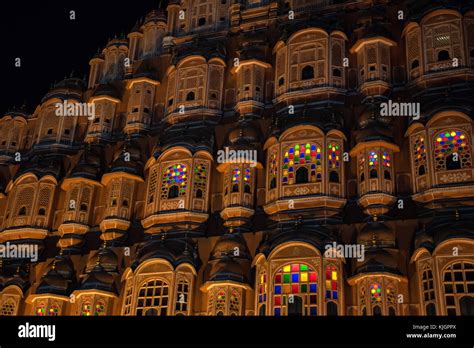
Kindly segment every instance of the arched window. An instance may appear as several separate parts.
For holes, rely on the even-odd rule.
[[[460,302],[461,315],[466,316],[466,315],[473,316],[474,314],[474,296],[465,296],[461,298],[459,302]]]
[[[333,71],[333,76],[336,77],[341,77],[342,75],[341,70],[336,68],[334,68]]]
[[[240,296],[239,292],[235,289],[232,289],[230,294],[229,303],[229,313],[231,316],[240,315]]]
[[[180,164],[176,164],[168,167],[164,172],[162,181],[161,194],[161,198],[164,199],[170,198],[169,195],[172,187],[175,186],[174,191],[177,190],[177,194],[176,197],[186,195],[187,175],[187,166]],[[175,192],[172,195],[176,194]]]
[[[195,100],[195,93],[192,91],[191,91],[187,93],[186,97],[186,101],[191,101]]]
[[[317,315],[317,273],[310,265],[294,263],[281,267],[275,275],[274,280],[274,284],[273,307],[275,316],[288,315],[290,309],[289,305],[294,303],[297,307],[301,301],[302,314],[307,315]],[[297,311],[298,307],[292,309]]]
[[[413,153],[415,169],[419,176],[426,174],[426,154],[424,138],[422,135],[418,135],[413,138]]]
[[[416,58],[411,64],[411,69],[415,69],[415,68],[419,67],[419,62]]]
[[[339,181],[339,175],[341,163],[340,161],[341,151],[342,150],[339,144],[335,143],[329,143],[328,146],[328,167],[330,171],[329,174],[329,181],[334,183],[338,183]]]
[[[81,309],[81,316],[91,316],[92,314],[92,304],[89,300],[85,300],[82,304]]]
[[[266,272],[261,272],[258,278],[257,293],[258,291],[258,299],[259,315],[261,316],[265,316],[266,314],[266,304],[265,306],[267,299],[267,279]]]
[[[435,148],[434,152],[435,160],[435,167],[437,171],[450,170],[465,168],[471,168],[471,154],[468,136],[463,131],[457,130],[447,130],[438,134],[435,138]]]
[[[281,77],[278,82],[279,87],[280,86],[284,85],[284,79],[285,78]]]
[[[206,18],[204,17],[200,17],[202,18],[199,18],[198,22],[198,26],[204,26],[206,23]]]
[[[382,301],[382,286],[378,283],[374,283],[370,286],[370,290],[371,302],[374,303],[381,303]]]
[[[148,281],[141,286],[138,293],[137,301],[136,314],[137,316],[148,315],[147,312],[148,310],[152,309],[156,311],[156,315],[163,316],[167,315],[167,311],[169,298],[169,289],[168,282],[158,279]]]
[[[461,261],[452,264],[447,267],[443,274],[443,284],[446,310],[448,315],[461,315],[462,313],[461,300],[466,296],[474,296],[474,263],[465,261]],[[465,304],[469,309],[469,302]]]
[[[226,294],[225,290],[222,289],[218,291],[216,295],[216,303],[215,307],[216,315],[219,316],[223,316],[226,310]]]
[[[380,316],[382,315],[381,308],[380,306],[376,306],[374,307],[373,308],[373,316]]]
[[[436,304],[435,295],[434,282],[432,270],[427,266],[423,269],[422,274],[422,281],[421,279],[422,285],[422,298],[425,304],[431,304],[433,305],[434,313],[436,313],[436,309],[435,304]],[[427,315],[436,315],[434,314],[428,314],[427,312]]]
[[[182,279],[178,281],[177,292],[175,307],[175,310],[176,314],[181,314],[186,315],[188,311],[189,299],[189,288],[190,288],[189,284],[186,280]]]
[[[179,194],[179,189],[177,185],[172,185],[174,186],[171,186],[168,193],[168,197],[166,198],[170,199],[177,198]]]
[[[426,315],[429,316],[436,316],[436,307],[434,303],[430,303],[425,306],[426,311]]]
[[[207,167],[204,163],[200,163],[195,166],[194,175],[194,181],[193,185],[194,197],[198,198],[202,198],[203,196],[203,192],[205,192],[207,183]]]
[[[370,178],[377,178],[378,176],[378,171],[377,169],[379,164],[379,160],[377,152],[371,151],[368,156],[368,162],[370,171],[369,172]]]
[[[313,79],[314,77],[314,69],[312,66],[308,65],[302,69],[301,76],[301,80],[306,80]]]
[[[45,208],[40,208],[38,211],[38,215],[42,216],[46,215],[46,211]]]
[[[376,178],[378,177],[378,173],[376,169],[371,169],[369,173],[370,175],[371,180],[372,178]]]
[[[1,310],[1,316],[13,316],[15,313],[16,308],[16,304],[11,298],[4,301]]]
[[[290,148],[285,152],[282,169],[283,171],[282,181],[283,185],[294,184],[296,177],[296,172],[299,168],[304,166],[309,172],[309,178],[308,182],[314,182],[321,181],[321,148],[315,144],[305,143],[307,144],[296,145]]]
[[[443,61],[450,60],[450,56],[448,51],[446,50],[442,50],[438,52],[438,61]]]
[[[296,184],[308,183],[308,169],[305,167],[299,167],[296,172]]]
[[[18,213],[18,216],[22,216],[27,215],[27,212],[26,207],[22,206],[24,207],[21,207]]]
[[[337,301],[339,297],[338,294],[338,274],[337,267],[334,265],[330,265],[326,266],[326,279],[325,285],[326,289],[325,296],[326,300],[335,300]]]
[[[46,316],[46,304],[43,302],[39,302],[35,309],[36,316]]]
[[[338,307],[336,303],[334,302],[327,302],[326,309],[328,317],[329,316],[338,316]]]
[[[87,212],[87,204],[83,203],[82,203],[80,207],[80,211]]]
[[[270,189],[276,188],[276,181],[278,165],[277,164],[277,156],[276,152],[273,152],[269,157],[269,175]]]
[[[248,193],[249,194],[251,193],[251,189],[249,185],[247,184],[245,184],[244,187],[244,193]]]
[[[104,316],[105,314],[106,304],[105,306],[105,301],[101,300],[97,300],[95,305],[95,309],[94,316]]]
[[[49,306],[48,316],[58,316],[59,314],[59,305],[55,302]]]

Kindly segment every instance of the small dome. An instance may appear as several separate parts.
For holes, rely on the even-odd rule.
[[[81,177],[90,179],[98,181],[101,175],[102,169],[101,157],[93,150],[86,149],[81,156],[80,160],[71,173],[71,177]]]
[[[87,264],[86,270],[91,271],[99,266],[102,269],[108,272],[114,272],[118,270],[118,257],[111,248],[106,247],[101,249],[92,257],[90,259]]]
[[[144,23],[145,24],[149,23],[150,22],[162,22],[166,23],[167,22],[166,15],[164,12],[165,11],[159,10],[154,9],[148,13],[145,18]]]
[[[211,259],[219,259],[224,258],[228,255],[235,255],[235,250],[238,250],[238,256],[234,256],[237,258],[248,259],[250,260],[250,253],[246,244],[245,240],[240,233],[227,233],[220,238],[215,245],[211,253]]]
[[[245,122],[245,123],[231,130],[228,135],[228,140],[230,144],[236,144],[242,141],[249,143],[255,143],[259,142],[259,134],[249,123]]]
[[[112,39],[110,39],[106,46],[107,48],[112,46],[116,46],[118,47],[123,46],[127,46],[128,48],[128,39],[123,36],[119,37],[116,36]]]
[[[224,258],[212,263],[209,278],[210,281],[227,280],[231,280],[241,282],[247,282],[247,273],[244,268],[239,262],[234,259],[229,257]]]
[[[93,95],[96,96],[109,96],[114,98],[118,98],[116,89],[115,88],[115,87],[109,84],[99,84],[95,89]]]
[[[131,141],[127,141],[124,145],[115,152],[114,156],[114,160],[111,167],[110,172],[124,172],[143,177],[143,169],[144,157],[145,155],[142,151],[139,145]]]
[[[365,250],[364,259],[362,262],[356,261],[357,263],[356,273],[384,272],[388,272],[396,274],[400,274],[398,267],[398,263],[396,253],[399,252],[395,250],[376,248]]]

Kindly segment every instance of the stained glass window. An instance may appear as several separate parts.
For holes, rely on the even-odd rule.
[[[376,152],[372,151],[369,154],[368,159],[368,163],[370,167],[375,168],[378,166],[379,161],[378,154]]]
[[[382,288],[380,284],[379,283],[375,283],[371,285],[370,290],[371,301],[372,303],[381,302],[382,298]]]
[[[240,307],[240,299],[239,301],[240,295],[236,289],[232,289],[230,296],[229,303],[229,307],[230,315],[239,315]]]
[[[296,171],[299,167],[304,166],[308,169],[310,182],[321,181],[321,148],[314,144],[306,143],[307,144],[295,145],[287,150],[284,155],[282,168],[283,172],[282,181],[284,185],[288,184],[290,185],[295,183]]]
[[[49,306],[49,316],[58,316],[59,314],[59,305],[57,303],[53,303],[53,304]]]
[[[387,303],[390,304],[396,304],[396,296],[394,288],[392,286],[388,286],[386,290],[387,296]]]
[[[186,191],[187,177],[187,167],[182,164],[176,164],[169,166],[164,170],[162,182],[161,194],[161,198],[168,198],[168,194],[170,189],[174,185],[178,187],[178,195],[180,196],[185,195]]]
[[[277,160],[277,156],[276,152],[275,152],[271,154],[269,160],[269,177],[270,189],[272,189],[276,187],[277,173],[277,167],[278,169]]]
[[[317,315],[317,272],[308,265],[295,263],[284,266],[275,274],[274,283],[273,307],[275,316],[286,315],[288,314],[288,307],[290,303],[290,296],[297,296],[302,299],[303,309],[306,313],[306,315]]]
[[[244,181],[250,183],[251,177],[251,172],[250,168],[245,168],[245,170]]]
[[[222,289],[218,291],[216,297],[216,311],[215,309],[216,315],[223,315],[225,314],[226,304],[226,295],[225,290]]]
[[[91,302],[87,301],[82,304],[82,310],[81,315],[84,316],[91,316],[92,308]]]
[[[388,152],[383,152],[382,157],[383,162],[382,162],[384,167],[390,168],[391,166],[391,157]]]
[[[44,303],[40,303],[36,308],[36,315],[39,316],[46,316],[46,305]]]
[[[235,167],[232,172],[232,184],[240,183],[241,179],[241,171],[240,167]]]
[[[471,158],[469,140],[464,132],[456,130],[449,130],[439,133],[435,138],[435,159],[436,171],[450,169],[447,165],[447,158],[455,153],[459,157],[457,162],[453,157],[451,161],[459,163],[458,168],[471,168]]]
[[[365,157],[362,155],[360,155],[359,160],[359,168],[360,182],[363,182],[365,179],[365,167],[364,169],[365,163]]]
[[[331,143],[329,144],[328,145],[328,165],[329,169],[339,169],[340,165],[341,150],[340,146],[336,143]]]
[[[207,166],[204,164],[198,164],[195,166],[194,177],[194,189],[193,187],[194,197],[198,196],[197,195],[197,191],[201,189],[201,198],[204,194],[206,189],[207,179]]]
[[[105,314],[105,302],[103,300],[99,300],[96,302],[94,315],[97,316],[104,316]]]
[[[326,296],[325,294],[326,299],[329,299],[338,300],[338,276],[337,267],[334,265],[328,265],[326,268]]]
[[[260,274],[258,284],[258,303],[265,303],[266,301],[267,284],[266,279],[266,273],[264,272]]]
[[[413,140],[413,149],[414,161],[416,172],[419,175],[423,175],[427,172],[426,159],[426,153],[424,137],[420,135],[417,135]]]

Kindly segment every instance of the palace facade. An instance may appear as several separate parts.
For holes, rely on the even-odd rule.
[[[2,315],[139,315],[323,315],[474,315],[474,169],[472,155],[474,104],[474,7],[471,1],[307,0],[175,0],[149,13],[124,37],[115,37],[91,59],[88,81],[71,76],[56,84],[33,111],[22,108],[10,110],[0,120],[0,242],[5,246],[38,248],[39,260],[4,256],[0,261],[0,311]],[[94,117],[56,115],[57,103],[94,103]],[[220,151],[256,155],[255,160],[217,161]],[[390,103],[393,116],[380,111]],[[407,114],[397,117],[393,104]],[[363,249],[363,256],[348,252]]]

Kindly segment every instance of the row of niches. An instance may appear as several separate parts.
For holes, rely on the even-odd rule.
[[[465,239],[448,241],[437,247],[433,254],[422,248],[415,251],[411,276],[384,272],[361,273],[353,276],[347,273],[344,262],[339,259],[323,258],[315,251],[313,257],[289,256],[285,254],[285,249],[299,248],[312,251],[312,247],[305,243],[289,243],[279,246],[267,259],[261,254],[256,256],[253,265],[255,276],[242,282],[231,282],[209,278],[200,279],[201,270],[188,263],[182,263],[175,268],[165,259],[151,259],[143,261],[135,270],[127,266],[116,276],[117,292],[102,291],[94,292],[84,289],[78,284],[60,295],[50,296],[41,287],[43,277],[34,281],[30,287],[23,290],[15,285],[5,287],[0,293],[0,315],[25,315],[48,316],[69,315],[92,316],[117,315],[147,316],[182,315],[237,315],[279,316],[296,315],[310,316],[323,315],[333,316],[348,315],[362,316],[395,315],[472,315],[474,303],[474,262],[471,240]],[[454,245],[466,247],[462,257],[454,257],[448,252]],[[231,269],[216,266],[218,272],[235,272],[236,268]],[[40,267],[47,274],[52,264],[44,263]],[[286,255],[276,259],[277,254]],[[249,270],[239,269],[243,274]]]
[[[381,193],[392,196],[397,195],[397,167],[402,165],[399,158],[410,158],[412,194],[446,186],[469,184],[472,180],[472,126],[470,118],[464,114],[455,111],[436,114],[425,126],[415,122],[407,132],[410,153],[401,152],[397,145],[384,141],[370,141],[360,143],[349,151],[343,132],[332,130],[326,134],[315,126],[297,126],[289,129],[280,136],[269,138],[264,145],[266,162],[260,164],[256,157],[248,157],[240,162],[225,161],[219,164],[219,157],[202,150],[194,154],[182,146],[169,147],[160,157],[150,159],[134,157],[127,163],[126,156],[129,150],[133,156],[138,156],[139,151],[130,147],[125,151],[116,151],[117,156],[109,169],[102,167],[94,180],[68,176],[56,179],[51,176],[39,178],[32,174],[24,174],[8,183],[4,203],[3,228],[28,225],[49,226],[54,211],[60,211],[64,221],[76,221],[87,225],[108,217],[116,217],[128,221],[134,218],[145,219],[156,214],[185,210],[206,214],[233,207],[241,207],[253,210],[258,206],[272,205],[282,201],[322,196],[340,200],[340,209],[350,193],[349,182],[355,180],[358,184],[358,198]],[[89,173],[88,167],[100,166],[99,157],[85,154],[85,161],[81,161],[81,172]],[[62,199],[52,200],[59,191]],[[207,214],[198,219],[207,220]]]

